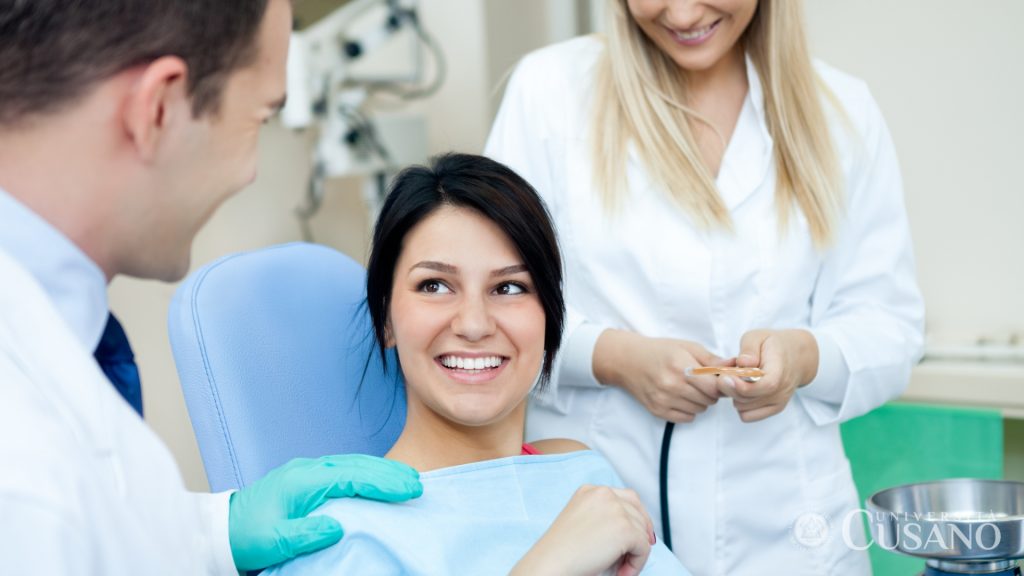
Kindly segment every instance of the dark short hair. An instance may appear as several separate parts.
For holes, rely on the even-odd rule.
[[[224,86],[231,72],[252,62],[258,47],[257,36],[269,0],[0,0],[0,126],[13,125],[29,117],[56,112],[78,100],[99,82],[127,69],[170,55],[181,57],[188,66],[188,88],[195,116],[217,111]]]
[[[386,369],[386,327],[396,266],[406,237],[410,230],[441,207],[448,206],[473,210],[496,224],[508,237],[517,250],[533,281],[534,288],[545,314],[545,355],[539,385],[542,389],[549,381],[555,356],[561,344],[565,312],[562,282],[562,263],[556,236],[544,203],[530,184],[506,166],[483,156],[449,153],[432,158],[429,166],[413,166],[402,171],[394,180],[376,223],[367,273],[367,303],[382,361]]]

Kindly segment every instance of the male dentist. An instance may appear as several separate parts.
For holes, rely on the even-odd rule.
[[[0,0],[0,572],[7,574],[229,574],[265,567],[339,541],[343,528],[331,519],[304,516],[326,498],[356,496],[392,501],[419,496],[422,489],[414,470],[394,462],[359,455],[289,463],[248,488],[232,494],[192,494],[185,490],[170,452],[140,418],[137,385],[123,333],[107,313],[106,284],[118,273],[173,282],[187,273],[192,239],[218,205],[254,178],[259,127],[283,104],[291,3],[281,0]],[[114,360],[93,358],[106,350]]]

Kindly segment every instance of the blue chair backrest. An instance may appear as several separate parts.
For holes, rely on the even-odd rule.
[[[315,457],[329,454],[358,453],[383,455],[395,442],[405,422],[405,392],[395,357],[390,353],[387,374],[382,369],[365,304],[365,271],[355,260],[327,247],[304,243],[292,243],[224,257],[194,272],[177,290],[169,311],[169,333],[179,376],[211,489],[217,491],[246,486],[294,457]]]

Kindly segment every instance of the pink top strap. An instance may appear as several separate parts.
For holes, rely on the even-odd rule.
[[[540,455],[541,453],[534,447],[528,443],[524,443],[522,446],[522,450],[521,455]]]

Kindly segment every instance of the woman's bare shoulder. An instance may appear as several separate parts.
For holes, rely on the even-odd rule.
[[[564,438],[556,438],[552,439],[547,439],[530,442],[531,445],[542,454],[557,454],[573,452],[584,450],[589,450],[588,446],[576,440]]]

